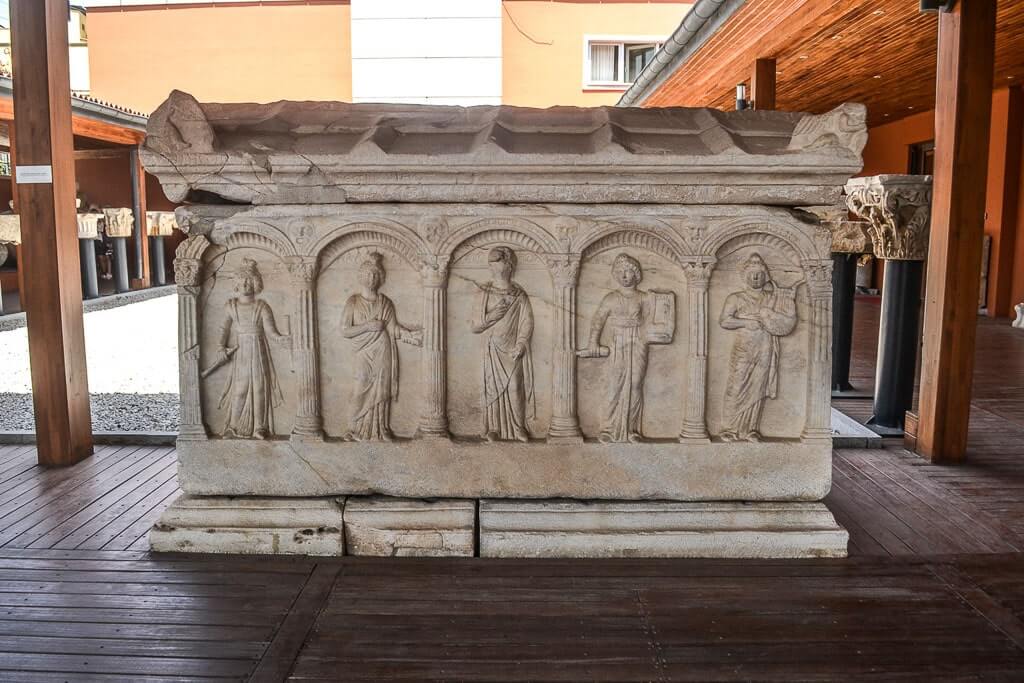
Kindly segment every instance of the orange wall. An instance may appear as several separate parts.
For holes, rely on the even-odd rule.
[[[1009,135],[1009,89],[994,90],[984,232],[992,238],[990,261],[988,300],[989,315],[1009,316],[1013,304],[1024,300],[1024,226],[1024,214],[1015,201],[1006,202],[1007,157],[1020,163],[1019,147],[1015,155],[1010,154],[1009,141],[1020,144],[1020,131],[1014,136]],[[903,174],[908,172],[910,145],[934,139],[934,111],[926,111],[897,121],[872,128],[869,132],[869,141],[864,151],[864,168],[862,176],[890,173]]]
[[[558,104],[582,106],[615,105],[623,91],[587,91],[583,89],[584,35],[647,35],[668,37],[680,23],[691,4],[684,3],[515,1],[504,3],[502,32],[503,36],[503,103],[512,105],[546,107]]]
[[[343,4],[290,5],[249,5],[209,7],[90,10],[88,16],[90,71],[93,96],[148,113],[157,107],[173,88],[193,93],[200,101],[224,102],[294,100],[351,100],[350,6]]]

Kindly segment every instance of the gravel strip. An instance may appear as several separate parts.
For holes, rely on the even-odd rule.
[[[175,393],[137,394],[120,393],[90,394],[93,430],[97,432],[176,432],[178,428],[178,414],[179,396]],[[35,426],[31,394],[15,393],[0,393],[0,431],[34,430]]]

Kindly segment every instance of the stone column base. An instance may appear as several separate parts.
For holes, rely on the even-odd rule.
[[[519,558],[544,557],[590,558],[613,557],[782,558],[842,557],[847,555],[848,533],[837,524],[830,511],[821,503],[749,503],[609,502],[481,500],[479,506],[480,556]]]
[[[166,510],[149,533],[151,549],[157,552],[179,552],[257,554],[295,554],[325,556],[344,555],[343,517],[344,499],[324,498],[204,497],[182,495]]]
[[[476,501],[460,499],[423,500],[374,496],[348,498],[344,513],[344,526],[347,554],[367,556],[414,556],[418,557],[473,556],[475,552]]]

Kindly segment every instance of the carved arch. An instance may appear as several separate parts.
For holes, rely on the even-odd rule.
[[[247,221],[243,222],[230,222],[215,229],[215,233],[230,229],[231,233],[224,238],[222,243],[229,250],[239,248],[253,248],[262,250],[280,259],[290,256],[296,256],[297,252],[295,246],[284,231],[268,223],[257,221]]]
[[[370,247],[379,247],[397,254],[401,258],[417,272],[420,267],[420,259],[415,247],[403,239],[392,234],[381,232],[378,226],[372,224],[350,224],[351,231],[341,234],[334,233],[333,239],[314,252],[319,263],[319,271],[323,271],[345,253],[354,249]]]
[[[794,266],[801,266],[801,260],[790,242],[776,235],[768,233],[747,233],[734,238],[721,245],[716,253],[716,257],[720,260],[746,247],[763,247],[771,251],[782,253],[789,259]]]
[[[351,221],[330,228],[313,244],[308,253],[317,258],[326,268],[324,252],[329,249],[333,252],[331,260],[336,259],[343,251],[364,246],[381,246],[394,251],[415,268],[419,269],[420,255],[428,251],[427,246],[414,231],[403,225],[392,221],[375,219]],[[341,252],[335,251],[345,245]]]
[[[678,265],[683,262],[683,247],[671,225],[652,218],[664,231],[655,231],[652,226],[629,220],[603,221],[598,229],[588,235],[581,245],[580,250],[583,256],[597,254],[614,248],[631,247],[649,251],[666,257]]]
[[[701,243],[698,253],[702,255],[717,257],[721,249],[730,243],[740,239],[757,241],[761,244],[767,243],[783,251],[797,264],[806,259],[817,258],[817,248],[813,238],[794,226],[772,218],[750,217],[733,221],[710,231]]]
[[[450,232],[441,243],[438,250],[439,255],[450,255],[453,262],[465,254],[468,250],[489,242],[503,242],[515,245],[538,254],[549,253],[557,253],[561,251],[559,241],[536,223],[522,218],[501,217],[482,219],[460,227]]]

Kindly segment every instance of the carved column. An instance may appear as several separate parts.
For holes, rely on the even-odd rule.
[[[930,176],[882,175],[872,177],[851,179],[847,184],[847,203],[850,210],[868,222],[867,228],[877,258],[885,260],[885,269],[873,416],[868,424],[897,432],[902,432],[906,410],[911,409],[917,354],[920,338],[919,326],[923,264],[927,253],[932,191]]]
[[[198,304],[202,274],[202,254],[210,244],[203,235],[195,235],[184,241],[178,249],[174,265],[178,296],[179,322],[179,347],[180,359],[179,382],[180,397],[179,440],[202,440],[209,437],[203,419],[200,386],[200,315]]]
[[[418,432],[421,436],[429,438],[448,438],[446,367],[446,291],[449,265],[447,257],[439,257],[424,264],[421,269],[421,280],[423,287],[423,323],[422,368],[423,403]]]
[[[576,292],[581,258],[577,255],[561,255],[553,257],[550,262],[554,281],[555,317],[554,321],[555,351],[553,358],[552,415],[548,438],[549,442],[582,442],[583,437],[580,429],[577,411],[576,334]]]
[[[708,358],[708,289],[715,262],[712,258],[683,264],[683,271],[687,280],[687,315],[688,353],[685,384],[687,393],[685,404],[682,430],[679,438],[680,442],[709,442],[709,436],[706,424],[707,370]]]
[[[804,263],[810,306],[810,351],[808,357],[808,382],[806,404],[805,426],[803,432],[803,439],[831,439],[831,391],[832,313],[832,273],[833,263],[829,261],[813,261]]]
[[[295,323],[290,331],[294,366],[297,372],[297,400],[296,415],[291,437],[297,440],[323,440],[323,424],[321,410],[318,359],[318,339],[316,317],[315,285],[317,274],[317,263],[314,257],[296,257],[286,263],[288,271],[297,295]]]

